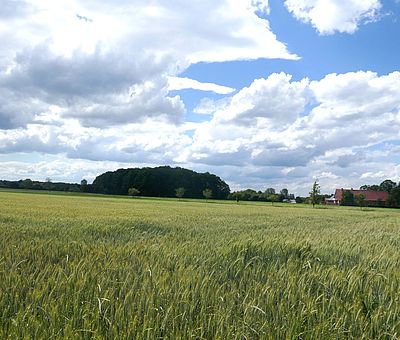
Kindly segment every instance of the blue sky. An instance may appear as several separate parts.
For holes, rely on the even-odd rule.
[[[319,179],[323,192],[330,193],[337,187],[355,187],[365,184],[381,183],[385,178],[400,181],[400,75],[399,71],[400,27],[400,3],[396,0],[258,0],[148,1],[140,0],[80,1],[6,0],[0,18],[0,177],[4,179],[30,178],[40,180],[50,177],[54,180],[78,182],[84,177],[90,181],[102,172],[123,167],[171,165],[216,173],[229,183],[232,189],[286,187],[295,194],[307,194],[313,181]]]
[[[265,59],[219,63],[199,63],[190,66],[182,75],[191,78],[206,82],[220,83],[227,86],[239,89],[250,85],[254,79],[266,77],[273,72],[285,72],[293,75],[293,79],[297,80],[307,77],[314,80],[319,80],[329,73],[343,73],[361,70],[372,70],[380,75],[399,70],[400,40],[400,4],[393,0],[382,1],[383,6],[382,17],[378,22],[361,26],[354,34],[341,33],[329,35],[319,35],[312,26],[296,20],[287,10],[283,1],[274,0],[269,2],[271,14],[264,17],[268,18],[272,30],[277,36],[279,40],[287,44],[289,50],[302,58],[296,61],[277,59]],[[187,97],[187,101],[191,103],[191,94],[196,102],[201,93],[190,93]]]

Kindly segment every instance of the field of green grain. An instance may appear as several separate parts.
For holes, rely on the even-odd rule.
[[[364,210],[349,208],[314,209],[304,206],[224,203],[166,200],[132,199],[0,192],[0,339],[48,339],[61,338],[76,339],[299,339],[400,339],[400,211],[386,209]]]

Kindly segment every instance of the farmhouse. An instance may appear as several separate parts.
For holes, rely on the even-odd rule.
[[[333,196],[325,202],[328,204],[332,204],[339,205],[342,199],[343,193],[343,192],[347,191],[351,192],[354,196],[355,198],[361,194],[365,195],[365,202],[369,205],[380,205],[388,200],[389,196],[388,192],[382,191],[363,190],[345,189],[341,188],[343,189],[336,189],[334,196]]]
[[[335,195],[330,196],[332,197],[326,198],[325,198],[324,202],[326,203],[324,204],[331,205],[337,205],[339,204],[336,199],[335,196]]]

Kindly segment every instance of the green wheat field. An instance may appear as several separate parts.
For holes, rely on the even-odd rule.
[[[206,201],[141,199],[10,192],[0,191],[0,339],[269,339],[400,339],[400,210],[337,207],[319,207],[313,210],[310,206],[261,203],[246,203]]]

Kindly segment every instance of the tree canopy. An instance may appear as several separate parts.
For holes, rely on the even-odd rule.
[[[229,195],[228,198],[229,199],[244,201],[262,201],[277,202],[281,202],[288,199],[294,200],[295,198],[294,194],[289,193],[288,189],[284,188],[277,194],[275,188],[267,188],[264,192],[260,191],[257,191],[253,189],[248,189],[234,192]]]
[[[182,187],[177,188],[175,189],[175,193],[176,197],[178,197],[180,199],[185,195],[186,189]]]
[[[183,168],[172,168],[167,166],[152,168],[143,168],[121,169],[111,172],[107,172],[97,177],[92,184],[92,191],[98,193],[124,195],[128,195],[128,189],[132,187],[137,188],[140,192],[140,196],[163,197],[176,197],[176,188],[185,188],[185,197],[190,198],[203,198],[203,190],[208,188],[212,191],[214,199],[226,199],[230,193],[230,189],[228,185],[216,175],[208,173],[199,173]]]
[[[378,185],[374,184],[375,185],[364,185],[359,188],[362,190],[385,191],[389,193],[389,198],[387,202],[381,202],[381,206],[386,206],[398,208],[400,207],[400,182],[398,183],[395,182],[389,179],[386,179]]]
[[[211,199],[213,194],[211,189],[207,188],[205,189],[204,189],[202,193],[204,197],[206,200]]]
[[[342,199],[340,203],[341,205],[346,206],[351,206],[355,205],[355,199],[354,195],[351,191],[347,190],[344,190],[342,195]]]
[[[0,188],[24,189],[27,190],[41,190],[52,191],[79,192],[81,189],[81,185],[74,183],[52,182],[49,178],[44,182],[38,181],[34,181],[30,179],[26,179],[17,181],[0,180]]]
[[[129,188],[128,191],[128,195],[134,197],[134,196],[138,196],[140,193],[141,192],[137,189],[133,187],[131,188]]]
[[[396,182],[393,181],[389,179],[386,179],[378,185],[377,184],[369,185],[364,185],[359,188],[362,190],[383,191],[386,191],[390,193],[392,189],[396,188]]]
[[[319,198],[320,192],[320,186],[317,181],[314,181],[312,188],[309,194],[310,194],[310,201],[314,208],[315,204],[319,203],[320,196]]]

